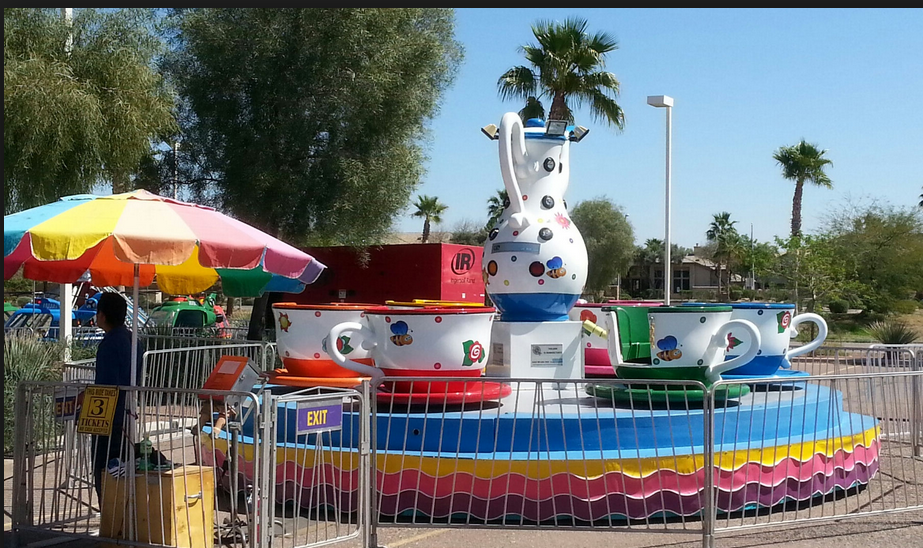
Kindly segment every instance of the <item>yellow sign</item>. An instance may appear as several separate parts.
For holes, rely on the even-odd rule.
[[[85,389],[83,400],[77,424],[77,433],[104,435],[110,435],[119,393],[119,389],[115,387],[92,385]]]

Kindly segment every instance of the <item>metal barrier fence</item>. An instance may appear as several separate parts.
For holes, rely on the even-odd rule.
[[[277,463],[275,469],[265,468],[266,476],[259,482],[269,488],[265,514],[263,521],[265,534],[257,545],[276,548],[300,548],[326,545],[361,537],[363,546],[368,546],[370,516],[370,443],[368,419],[370,415],[368,383],[364,383],[362,392],[352,389],[314,388],[268,397],[265,412],[263,444],[260,448],[264,462]]]
[[[477,378],[403,378],[356,390],[331,388],[301,389],[279,387],[250,394],[198,390],[220,356],[236,351],[275,357],[275,346],[252,343],[158,350],[145,354],[145,377],[162,385],[130,390],[140,409],[130,427],[152,441],[156,450],[198,478],[215,477],[213,502],[184,515],[202,517],[198,540],[263,547],[306,548],[359,538],[363,546],[377,546],[378,528],[456,527],[701,533],[705,547],[726,532],[923,509],[923,354],[918,346],[831,348],[794,360],[792,371],[775,378],[725,380],[707,388],[699,382],[610,379],[555,380]],[[106,495],[94,498],[92,436],[77,432],[73,417],[60,416],[61,406],[87,387],[82,383],[28,383],[19,388],[16,429],[14,529],[93,537],[104,524]],[[170,532],[175,524],[159,514],[144,516],[143,502],[122,512],[138,521],[122,534],[141,543],[163,544],[166,537],[136,535]],[[137,501],[181,484],[138,472],[141,478],[110,491]],[[183,475],[183,503],[198,504],[196,484]],[[322,412],[340,416],[338,427],[318,423]],[[123,448],[131,463],[141,451],[133,443]],[[74,381],[87,365],[81,362],[69,365]],[[181,378],[170,373],[187,367],[189,374]]]
[[[125,399],[143,402],[160,399],[156,408],[141,404],[141,417],[154,417],[133,426],[131,412],[112,422],[112,436],[97,436],[87,431],[101,426],[95,419],[79,420],[78,408],[99,405],[98,400],[109,396],[95,392],[98,388],[78,383],[22,383],[17,393],[17,408],[24,418],[16,424],[16,447],[14,456],[13,527],[18,532],[32,531],[63,536],[118,539],[122,544],[198,546],[233,543],[244,544],[257,535],[256,507],[248,501],[264,495],[237,482],[246,475],[238,468],[244,463],[258,477],[263,473],[258,452],[233,452],[243,438],[255,439],[261,411],[259,399],[252,393],[173,389],[165,392],[147,388],[123,389]],[[180,432],[158,434],[155,425],[167,421],[189,425]],[[138,428],[140,443],[133,443],[120,434]],[[185,404],[190,395],[199,403],[193,411]],[[158,391],[162,398],[149,397]]]
[[[805,522],[868,516],[878,514],[923,509],[923,462],[921,455],[923,415],[919,395],[923,386],[923,370],[815,376],[761,381],[749,402],[741,400],[736,412],[755,416],[756,406],[767,409],[759,428],[774,428],[788,450],[767,456],[779,471],[767,480],[751,468],[741,467],[730,453],[741,448],[721,446],[722,424],[714,424],[717,513],[715,520],[716,532],[787,525]],[[774,509],[747,507],[735,494],[755,490],[754,498],[773,502]],[[783,431],[781,418],[805,425],[800,431]],[[744,379],[716,383],[715,390],[743,385]],[[746,444],[746,452],[765,453],[765,448]],[[812,413],[785,413],[800,407]]]
[[[701,511],[707,484],[702,464],[707,457],[703,435],[708,418],[704,405],[705,385],[692,381],[656,381],[670,393],[647,391],[651,381],[612,380],[540,381],[525,379],[450,379],[402,378],[399,383],[387,380],[375,390],[372,423],[374,478],[377,493],[373,508],[372,547],[379,527],[463,527],[574,530],[641,530],[682,533],[703,532],[701,521],[692,517]]]

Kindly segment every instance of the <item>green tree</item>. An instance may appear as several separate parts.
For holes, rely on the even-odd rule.
[[[898,309],[901,301],[910,301],[923,285],[923,212],[913,207],[899,208],[874,203],[864,204],[857,210],[849,210],[831,215],[826,228],[829,237],[835,238],[857,281],[862,284],[862,293],[850,300],[869,312],[889,313]]]
[[[709,242],[714,244],[713,258],[717,264],[718,292],[720,297],[722,284],[722,272],[727,271],[727,293],[730,297],[731,263],[740,253],[740,237],[734,225],[738,222],[730,219],[730,212],[713,213],[713,219],[706,233],[706,237]]]
[[[795,185],[793,200],[791,228],[791,236],[801,235],[802,221],[802,201],[804,185],[808,181],[820,187],[832,188],[832,181],[824,171],[828,166],[832,166],[832,161],[824,156],[827,151],[819,149],[817,145],[808,143],[803,139],[794,146],[781,147],[775,152],[773,157],[782,169],[783,178],[794,181]]]
[[[449,239],[449,243],[477,246],[482,246],[487,238],[488,231],[483,226],[479,226],[476,221],[464,220],[456,224],[451,231]]]
[[[551,104],[548,119],[574,121],[573,107],[587,105],[593,119],[623,130],[624,114],[617,101],[620,90],[620,82],[613,73],[604,70],[606,55],[618,48],[618,41],[606,32],[587,33],[587,21],[580,18],[568,18],[563,23],[540,21],[532,25],[532,31],[538,43],[521,46],[520,50],[531,66],[520,65],[509,69],[498,79],[498,93],[503,100],[512,99],[525,101],[526,106],[520,114],[532,117],[537,113],[545,113],[540,99],[551,98]]]
[[[408,204],[422,176],[427,123],[438,111],[439,99],[453,80],[462,55],[461,45],[454,40],[454,10],[438,8],[192,8],[175,11],[172,18],[177,32],[177,51],[165,65],[182,97],[183,155],[194,159],[204,176],[214,179],[221,203],[232,214],[276,236],[298,244],[363,246],[378,243],[390,232],[392,221]]]
[[[422,217],[424,220],[421,242],[427,244],[431,231],[431,223],[442,223],[442,215],[449,206],[441,203],[436,196],[421,195],[413,205],[417,208],[412,214],[413,217]]]
[[[803,309],[812,312],[819,309],[820,304],[835,298],[849,300],[866,290],[861,282],[856,279],[854,267],[850,263],[847,251],[842,245],[842,241],[828,234],[814,235],[797,235],[786,239],[776,239],[776,244],[783,250],[773,270],[774,275],[786,280],[788,287],[801,288],[797,296],[805,302],[796,301],[799,310]]]
[[[581,202],[573,207],[571,214],[574,225],[578,227],[587,247],[588,261],[587,279],[584,292],[593,294],[595,300],[599,300],[616,280],[617,276],[626,274],[631,264],[635,246],[633,230],[620,207],[605,197],[601,197]]]
[[[771,243],[751,240],[749,236],[741,234],[740,239],[738,264],[740,268],[747,270],[752,273],[754,282],[764,278],[770,274],[773,265],[777,259],[779,252],[778,248]]]
[[[93,8],[76,9],[71,25],[64,20],[59,8],[4,8],[4,138],[5,214],[47,203],[65,195],[89,192],[100,181],[111,181],[114,193],[130,190],[130,179],[144,156],[150,152],[152,142],[175,130],[174,98],[154,64],[164,49],[152,10],[138,8],[101,11]]]
[[[509,199],[506,189],[501,189],[496,191],[496,194],[488,199],[488,220],[486,227],[488,231],[496,225],[504,211],[509,205]]]
[[[198,168],[199,178],[212,180],[218,202],[232,215],[296,245],[350,245],[359,248],[381,242],[390,231],[393,219],[407,207],[422,176],[427,123],[437,112],[441,95],[453,81],[464,51],[454,39],[454,10],[441,8],[191,8],[174,10],[170,19],[176,34],[176,50],[163,65],[179,90],[184,159]],[[263,322],[272,322],[263,296],[254,303],[249,337],[258,338]]]

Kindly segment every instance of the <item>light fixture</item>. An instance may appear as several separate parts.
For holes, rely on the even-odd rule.
[[[570,140],[575,142],[579,142],[588,134],[590,130],[582,126],[575,126],[572,131],[570,138]]]
[[[546,133],[545,131],[546,136],[556,137],[560,137],[565,135],[567,126],[567,120],[550,120],[547,122]]]
[[[499,139],[499,135],[498,126],[494,124],[489,124],[489,125],[482,127],[481,130],[489,139],[494,140]]]
[[[651,106],[663,108],[664,107],[672,107],[674,103],[673,97],[662,95],[657,96],[647,96],[647,104]]]

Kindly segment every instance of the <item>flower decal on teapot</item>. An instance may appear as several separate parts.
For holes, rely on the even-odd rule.
[[[479,341],[469,340],[463,343],[463,347],[465,355],[462,362],[462,366],[471,366],[484,360],[485,355],[483,346]]]
[[[292,323],[289,318],[287,313],[280,313],[278,322],[280,327],[284,332],[288,332],[289,327],[291,327]]]

